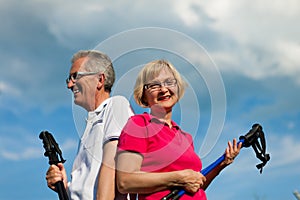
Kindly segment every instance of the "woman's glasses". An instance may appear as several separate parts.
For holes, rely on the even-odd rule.
[[[155,81],[144,85],[144,89],[149,90],[147,89],[153,90],[157,90],[164,86],[165,87],[173,87],[177,84],[177,80],[175,79],[168,79],[162,82]]]

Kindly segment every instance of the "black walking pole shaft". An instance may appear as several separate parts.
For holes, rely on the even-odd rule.
[[[60,200],[69,200],[68,196],[63,183],[62,181],[58,181],[55,185],[58,195]]]

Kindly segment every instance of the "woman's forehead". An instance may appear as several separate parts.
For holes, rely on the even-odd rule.
[[[147,81],[151,80],[163,78],[167,78],[174,77],[174,76],[171,70],[167,67],[162,67],[164,68],[161,68],[157,70],[153,70],[148,74],[147,75],[146,80],[149,80]]]

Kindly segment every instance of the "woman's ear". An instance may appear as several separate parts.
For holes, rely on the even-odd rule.
[[[148,103],[144,95],[141,97],[141,102],[144,106],[148,106]]]

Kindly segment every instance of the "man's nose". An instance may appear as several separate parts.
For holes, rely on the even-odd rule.
[[[73,89],[71,88],[73,87],[75,83],[71,80],[67,83],[67,88],[69,89]]]

